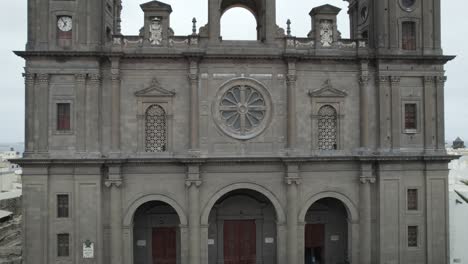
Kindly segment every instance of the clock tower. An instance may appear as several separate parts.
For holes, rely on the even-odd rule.
[[[28,35],[27,50],[42,51],[58,51],[63,50],[86,51],[95,51],[100,50],[100,47],[110,41],[114,30],[114,7],[117,6],[114,0],[80,0],[64,1],[42,0],[28,0]]]

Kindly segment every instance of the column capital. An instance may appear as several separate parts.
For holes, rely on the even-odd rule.
[[[424,76],[424,82],[427,83],[432,83],[436,81],[436,77],[434,76]]]
[[[199,74],[191,73],[187,75],[189,76],[188,77],[190,81],[195,82],[193,81],[198,81],[199,78],[198,75]]]
[[[445,76],[437,76],[436,79],[437,83],[442,84],[446,82],[447,81],[447,77]]]
[[[197,188],[201,186],[203,182],[201,181],[203,180],[190,180],[188,178],[185,182],[185,184],[187,187],[191,187],[192,186],[197,187]]]
[[[40,73],[42,74],[37,74],[37,78],[40,83],[48,83],[49,81],[49,79],[50,75],[48,74]]]
[[[21,75],[25,78],[25,81],[35,81],[33,80],[37,77],[36,76],[35,74],[28,71],[24,71],[26,72]]]
[[[287,74],[286,79],[288,83],[293,83],[297,81],[297,75],[291,74]]]
[[[376,183],[376,178],[372,176],[373,177],[369,177],[361,176],[360,179],[361,184],[372,184]]]
[[[116,188],[120,188],[123,184],[123,180],[121,179],[106,179],[104,183],[106,187],[110,188],[114,187]]]
[[[116,73],[112,73],[111,76],[111,80],[114,81],[119,81],[120,79],[120,74]]]
[[[369,76],[367,75],[360,75],[359,79],[359,83],[362,85],[367,85],[369,81]]]
[[[399,76],[391,76],[391,83],[393,84],[400,83],[401,79],[401,77]]]
[[[286,177],[285,179],[285,183],[288,185],[294,185],[292,184],[299,185],[300,185],[302,181],[303,180],[299,177]]]
[[[101,74],[97,73],[90,73],[92,74],[88,74],[89,79],[93,81],[100,81],[102,77]]]
[[[87,76],[87,74],[85,73],[78,73],[76,74],[75,75],[75,80],[80,82],[84,82],[86,80]]]
[[[379,82],[382,83],[386,83],[390,81],[390,77],[388,76],[379,76]]]

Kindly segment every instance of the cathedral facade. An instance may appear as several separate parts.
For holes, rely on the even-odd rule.
[[[194,19],[192,35],[175,35],[170,25],[171,6],[156,0],[141,5],[143,26],[138,36],[124,36],[120,29],[121,0],[28,0],[28,40],[25,51],[15,52],[25,59],[26,123],[26,151],[23,159],[16,160],[23,168],[24,259],[26,264],[263,264],[345,264],[448,263],[448,163],[451,158],[445,151],[444,128],[444,64],[454,58],[442,55],[441,42],[440,0],[348,0],[350,23],[351,39],[341,38],[336,19],[340,9],[329,4],[312,8],[310,33],[303,37],[292,36],[289,25],[284,29],[277,25],[275,0],[209,0],[208,24],[198,28]],[[220,20],[225,11],[235,6],[244,7],[253,13],[257,22],[257,41],[226,41],[220,35]]]

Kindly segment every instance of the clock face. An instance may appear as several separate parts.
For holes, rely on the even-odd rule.
[[[407,8],[411,8],[415,3],[416,0],[401,0],[401,2],[403,6],[403,7]]]
[[[59,17],[57,24],[59,30],[64,31],[62,32],[67,32],[72,30],[72,18],[68,16],[61,16],[63,17]]]

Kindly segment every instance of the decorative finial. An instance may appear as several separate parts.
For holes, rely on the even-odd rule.
[[[194,17],[192,21],[193,25],[192,30],[192,34],[195,35],[196,35],[197,27],[196,25],[197,21],[195,17]]]
[[[291,22],[289,18],[286,23],[287,25],[287,36],[291,36]]]

